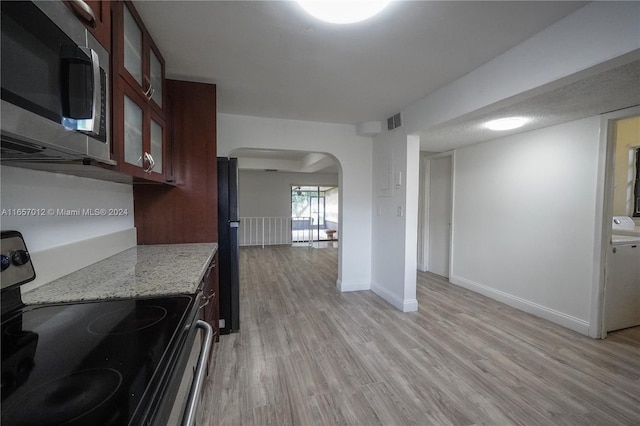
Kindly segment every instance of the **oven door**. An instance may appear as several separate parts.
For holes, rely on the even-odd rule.
[[[151,424],[156,426],[177,425],[194,425],[197,411],[198,404],[201,398],[201,392],[206,373],[206,367],[214,337],[214,332],[212,327],[202,319],[202,308],[206,303],[200,305],[185,331],[185,336],[176,354],[169,380],[158,402],[157,409]]]
[[[203,338],[195,335],[189,351],[189,346],[185,347],[185,353],[188,353],[188,360],[181,379],[176,397],[171,410],[167,424],[170,425],[176,425],[191,426],[195,424],[198,405],[201,398],[201,393],[206,373],[206,365],[213,338],[213,329],[209,324],[202,320],[198,320],[194,328],[195,334],[203,331]]]

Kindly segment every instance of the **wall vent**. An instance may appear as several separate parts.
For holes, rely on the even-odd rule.
[[[390,131],[399,127],[401,127],[402,123],[401,117],[401,113],[398,113],[393,116],[388,118],[387,121],[387,125],[388,131]]]

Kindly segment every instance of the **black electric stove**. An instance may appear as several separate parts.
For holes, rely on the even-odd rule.
[[[25,306],[19,306],[7,311],[3,305],[1,328],[1,424],[5,426],[48,425],[133,425],[151,424],[159,408],[188,331],[194,310],[195,298],[188,296],[168,297]],[[3,288],[3,298],[7,293]]]

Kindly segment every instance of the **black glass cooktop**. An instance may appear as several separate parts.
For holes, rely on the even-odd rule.
[[[153,398],[162,367],[167,363],[173,349],[183,330],[185,318],[192,299],[185,296],[181,297],[94,302],[26,307],[2,322],[1,424],[5,426],[50,425],[121,425],[136,424],[149,400]]]

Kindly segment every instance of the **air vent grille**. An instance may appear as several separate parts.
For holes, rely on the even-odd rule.
[[[399,127],[401,127],[402,123],[401,117],[401,113],[398,113],[387,119],[387,125],[388,131],[394,130],[395,129]]]
[[[1,138],[0,153],[0,160],[4,162],[11,161],[46,162],[57,162],[77,158],[77,157],[42,146],[24,142],[7,135],[3,134]]]

